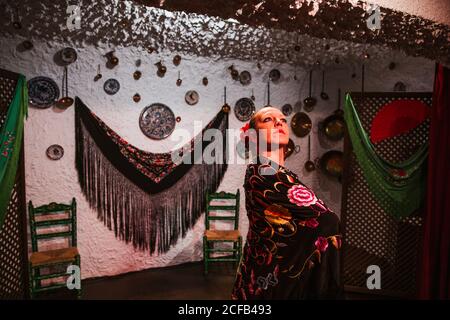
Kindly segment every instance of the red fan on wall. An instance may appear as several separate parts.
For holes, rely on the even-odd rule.
[[[417,127],[418,126],[429,117],[429,107],[421,101],[408,99],[400,99],[391,102],[383,106],[374,118],[372,122],[370,138],[373,143],[377,143],[385,139],[393,137],[407,132]]]

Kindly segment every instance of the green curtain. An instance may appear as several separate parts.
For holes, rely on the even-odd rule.
[[[408,216],[419,208],[425,198],[427,165],[428,145],[427,143],[420,147],[418,151],[408,159],[401,163],[392,163],[384,160],[377,155],[373,145],[363,127],[353,103],[350,94],[347,94],[345,99],[344,114],[348,132],[353,148],[357,160],[362,169],[365,178],[372,194],[383,210],[397,218]]]
[[[28,92],[25,77],[21,74],[18,79],[13,99],[8,109],[6,119],[0,132],[0,230],[4,222],[10,197],[15,181],[23,134],[24,119],[28,114]]]

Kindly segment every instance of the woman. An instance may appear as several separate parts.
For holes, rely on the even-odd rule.
[[[286,119],[280,111],[273,107],[266,107],[255,113],[245,129],[246,133],[248,128],[256,130],[257,138],[250,136],[250,141],[259,146],[257,152],[259,156],[256,162],[248,165],[244,184],[246,199],[246,208],[249,221],[249,229],[232,294],[232,299],[314,299],[337,298],[341,295],[339,276],[339,249],[341,245],[341,237],[339,233],[339,219],[313,192],[300,181],[297,175],[284,167],[284,151],[289,141],[289,132]]]

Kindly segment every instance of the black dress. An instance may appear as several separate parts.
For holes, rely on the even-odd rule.
[[[286,168],[270,161],[266,158],[261,158],[268,160],[248,165],[245,178],[246,209],[249,221],[249,228],[241,262],[238,269],[231,299],[247,300],[256,299],[331,299],[342,298],[339,261],[341,242],[339,219],[313,192],[300,181],[297,175]]]

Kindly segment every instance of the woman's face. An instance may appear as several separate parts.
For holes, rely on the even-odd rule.
[[[289,141],[289,133],[288,126],[286,118],[280,110],[276,108],[272,107],[265,107],[257,112],[255,119],[255,128],[258,132],[258,136],[265,140],[268,146],[273,143],[282,146],[286,146]],[[261,135],[261,130],[265,130]]]

